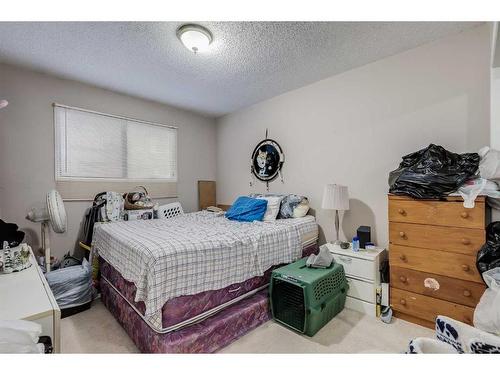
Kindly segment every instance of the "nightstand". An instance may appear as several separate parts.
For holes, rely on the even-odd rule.
[[[352,249],[342,249],[338,246],[329,243],[321,246],[326,246],[333,255],[336,263],[343,265],[349,286],[345,307],[368,314],[372,316],[377,316],[377,308],[376,300],[377,288],[381,288],[379,267],[381,262],[387,257],[387,251],[383,248],[370,249],[370,250],[361,249],[357,252],[352,251]]]

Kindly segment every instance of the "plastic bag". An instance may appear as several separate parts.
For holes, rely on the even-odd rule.
[[[490,223],[487,227],[486,232],[486,242],[477,253],[476,265],[478,270],[481,274],[489,270],[500,266],[500,221]]]
[[[475,176],[478,170],[480,158],[477,153],[456,154],[448,151],[442,147],[437,145],[431,144],[426,148],[404,156],[399,168],[391,172],[389,176],[390,193],[398,195],[407,195],[417,198],[442,198],[457,190],[466,181]]]
[[[488,286],[488,289],[483,294],[474,312],[473,322],[475,327],[487,332],[494,333],[492,334],[500,335],[500,266],[483,273],[483,278]]]
[[[82,265],[63,268],[47,273],[46,278],[51,289],[58,304],[61,309],[82,305],[91,301],[92,299],[92,288],[91,277],[92,269],[88,261],[84,258]]]
[[[492,181],[490,181],[484,178],[476,178],[478,179],[470,180],[466,181],[465,184],[460,187],[457,192],[461,195],[464,200],[464,208],[474,208],[475,204],[475,200],[479,194],[484,195],[494,199],[500,199],[500,192],[498,184]]]
[[[495,180],[500,181],[500,151],[495,150],[490,148],[486,146],[479,150],[478,153],[481,158],[479,169],[481,177],[490,180]]]

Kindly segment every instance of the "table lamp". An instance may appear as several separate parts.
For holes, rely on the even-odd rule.
[[[347,186],[340,185],[334,184],[327,184],[324,189],[322,204],[322,209],[330,209],[335,210],[335,221],[336,241],[333,243],[337,245],[340,244],[339,233],[340,223],[339,214],[339,210],[349,210],[349,197],[348,190]]]

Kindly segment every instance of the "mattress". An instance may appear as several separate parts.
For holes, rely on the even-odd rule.
[[[317,226],[313,217],[278,220],[274,223],[238,223],[204,212],[179,216],[173,219],[98,225],[94,234],[93,246],[102,260],[102,275],[116,291],[122,295],[147,322],[149,326],[158,332],[175,329],[177,324],[183,324],[194,317],[198,318],[206,312],[213,312],[215,307],[223,308],[225,303],[232,302],[266,286],[272,266],[294,261],[302,255],[302,243],[315,243],[317,238]]]
[[[262,276],[254,277],[241,283],[233,284],[217,290],[211,290],[191,295],[177,297],[170,300],[165,303],[162,308],[162,328],[160,329],[149,324],[152,329],[160,333],[165,333],[177,330],[200,321],[209,316],[240,300],[260,291],[268,286],[272,270],[280,265],[269,268]],[[99,261],[101,273],[101,277],[132,306],[136,313],[144,319],[145,306],[143,301],[135,302],[135,297],[136,289],[133,283],[124,279],[116,269],[100,257]],[[307,256],[317,253],[319,249],[316,243],[304,247],[302,251],[302,256]]]

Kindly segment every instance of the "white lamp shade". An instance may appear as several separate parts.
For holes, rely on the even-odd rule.
[[[349,197],[348,190],[347,186],[340,185],[334,184],[327,184],[324,189],[322,204],[322,209],[345,210],[349,210]]]

